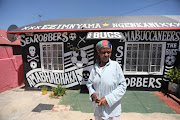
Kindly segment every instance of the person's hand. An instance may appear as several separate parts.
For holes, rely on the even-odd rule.
[[[92,99],[96,102],[94,103],[99,103],[99,98],[97,94],[98,93],[94,93],[91,95]]]
[[[98,106],[106,106],[107,105],[107,101],[106,101],[105,97],[102,97],[99,101]]]

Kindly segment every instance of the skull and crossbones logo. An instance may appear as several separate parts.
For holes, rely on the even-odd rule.
[[[28,55],[27,54],[27,58],[29,58],[27,61],[29,62],[33,60],[37,61],[38,62],[39,62],[39,58],[38,60],[39,56],[38,55],[34,57],[32,57]]]
[[[76,39],[76,33],[70,33],[69,35],[69,39],[73,41]]]
[[[29,53],[32,57],[35,56],[36,48],[34,46],[30,46],[29,49]]]
[[[36,49],[34,46],[30,46],[29,49],[29,54],[31,55],[27,55],[27,61],[29,62],[33,60],[39,62],[39,58],[38,60],[39,56],[38,55],[36,56],[35,57]],[[28,60],[28,58],[29,58],[29,59]]]
[[[80,35],[80,38],[79,36],[80,40],[77,45],[78,49],[79,48],[81,47],[79,46],[81,42],[82,42],[86,43],[85,38],[86,37],[81,37]]]
[[[85,70],[84,72],[83,70],[82,76],[83,74],[83,78],[85,81],[89,81],[88,80],[90,73],[89,71]]]

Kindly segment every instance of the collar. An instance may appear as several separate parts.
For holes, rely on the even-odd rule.
[[[105,67],[109,66],[112,60],[110,58],[107,64],[106,62],[106,65],[103,67]],[[100,68],[99,64],[96,63],[95,65],[95,69],[99,69]]]
[[[108,64],[107,62],[105,66],[109,66],[112,60],[110,58]]]

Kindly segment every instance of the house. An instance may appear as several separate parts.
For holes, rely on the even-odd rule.
[[[22,58],[21,52],[20,39],[18,39],[14,42],[9,42],[6,33],[8,31],[1,29],[0,29],[0,72],[0,93],[7,90],[14,88],[23,84],[24,84],[24,78]]]
[[[126,16],[104,17],[69,18],[57,19],[40,22],[24,26],[7,32],[9,33],[18,34],[21,38],[21,44],[22,50],[25,80],[25,85],[27,89],[38,89],[40,86],[45,85],[55,87],[59,84],[64,86],[69,89],[73,89],[81,85],[82,86],[86,84],[91,70],[96,61],[96,54],[95,46],[98,41],[105,39],[110,41],[113,47],[111,59],[117,61],[122,67],[126,80],[129,89],[142,90],[157,90],[167,85],[168,81],[165,76],[170,69],[174,67],[179,50],[180,32],[180,16],[171,15],[169,16],[162,15],[160,16]]]

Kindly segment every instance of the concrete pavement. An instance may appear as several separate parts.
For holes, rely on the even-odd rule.
[[[69,105],[58,105],[58,103],[61,98],[57,99],[51,98],[49,96],[50,92],[49,91],[47,95],[42,95],[41,91],[26,91],[23,89],[19,87],[11,90],[0,93],[0,120],[50,120],[48,119],[55,120],[90,120],[90,119],[94,120],[93,113],[83,113],[79,111],[71,111]],[[121,118],[123,120],[153,120],[151,119],[158,120],[180,120],[180,114],[174,114],[154,113],[150,114],[132,113],[122,113]],[[55,106],[50,110],[44,110],[40,112],[32,112],[33,109],[41,103],[44,104],[52,104]]]

